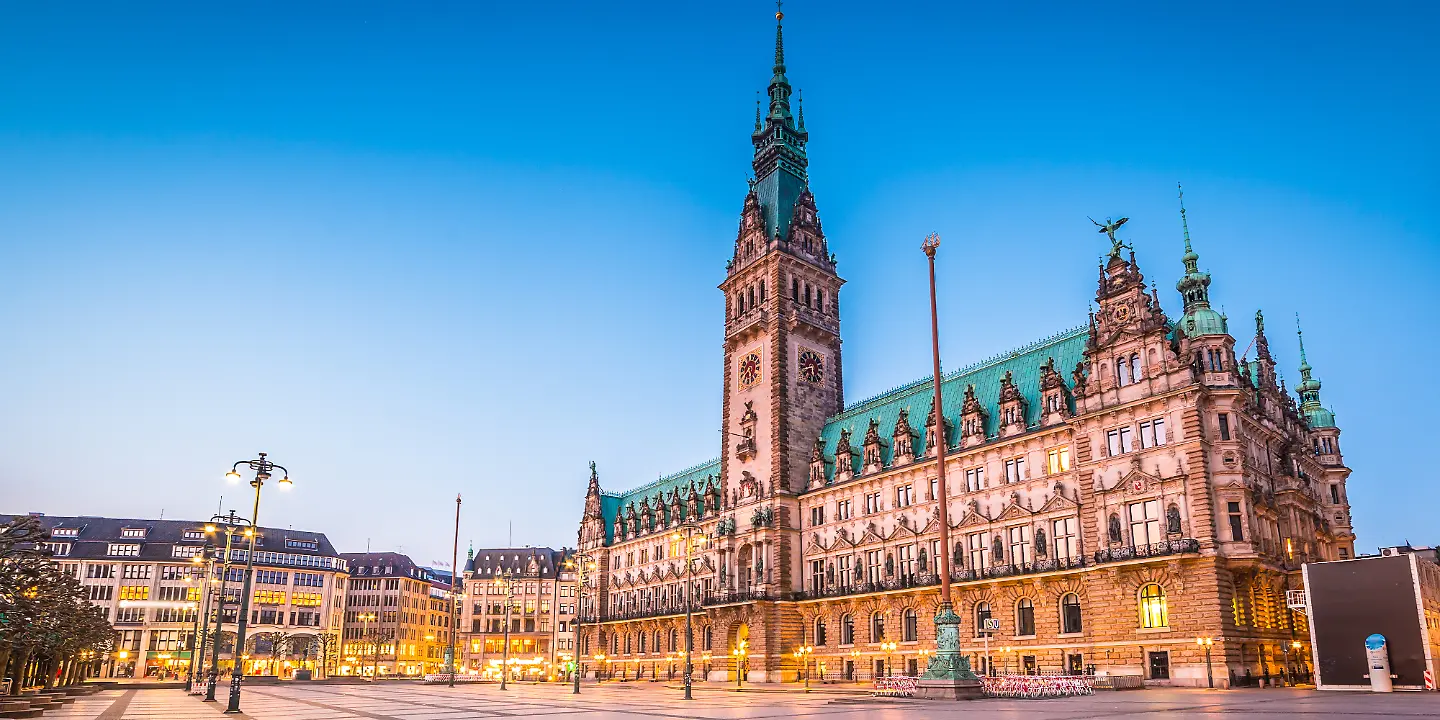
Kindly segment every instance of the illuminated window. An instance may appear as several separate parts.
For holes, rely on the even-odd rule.
[[[256,603],[262,605],[273,605],[284,604],[286,593],[283,591],[261,590],[256,592],[254,598]]]
[[[1016,610],[1016,634],[1020,636],[1035,636],[1034,607],[1033,603],[1029,598],[1024,598],[1017,603]]]
[[[1166,596],[1164,590],[1157,584],[1152,583],[1144,586],[1140,593],[1140,615],[1143,628],[1163,628],[1168,627],[1168,614]]]
[[[1048,470],[1049,474],[1056,474],[1068,471],[1070,468],[1070,451],[1068,447],[1050,449],[1047,454]]]
[[[294,592],[291,598],[291,604],[297,606],[303,606],[312,607],[321,605],[322,601],[322,595],[318,593]]]
[[[148,600],[150,595],[150,587],[139,585],[126,585],[120,587],[119,599],[124,600]]]

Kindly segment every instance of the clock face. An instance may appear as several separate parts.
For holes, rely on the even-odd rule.
[[[758,383],[761,377],[761,359],[758,351],[752,351],[742,356],[738,365],[739,381],[741,388],[748,388]]]
[[[1129,307],[1122,305],[1115,308],[1114,313],[1115,318],[1120,321],[1125,321],[1129,315]]]
[[[818,385],[824,380],[824,357],[819,352],[807,348],[800,351],[798,358],[799,375],[802,381]]]

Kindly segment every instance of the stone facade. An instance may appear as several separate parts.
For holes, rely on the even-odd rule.
[[[147,677],[167,672],[185,675],[196,647],[197,612],[209,612],[212,623],[218,609],[220,568],[225,540],[224,532],[206,532],[207,523],[201,521],[48,516],[38,518],[49,537],[45,542],[59,568],[77,578],[90,594],[91,602],[104,610],[118,634],[115,652],[100,662],[101,677]],[[323,644],[338,636],[349,567],[323,533],[262,527],[256,537],[255,571],[247,630],[246,653],[252,656],[245,673],[288,676],[294,669],[311,669],[323,675],[319,662]],[[226,603],[221,619],[221,667],[228,670],[232,665],[249,539],[237,533],[231,551],[232,562],[225,588]],[[208,572],[213,572],[211,598],[204,598],[201,589]],[[204,555],[208,547],[217,563],[195,564],[191,558]],[[283,638],[279,650],[273,643]]]
[[[430,569],[416,564],[406,555],[392,552],[343,554],[353,573],[346,599],[340,673],[346,675],[391,675],[416,676],[445,670],[444,653],[450,643],[450,593]]]
[[[496,677],[506,657],[505,642],[509,639],[512,679],[553,678],[563,673],[565,664],[574,659],[575,635],[574,620],[577,614],[577,580],[570,562],[572,550],[528,547],[517,548],[470,550],[463,573],[466,595],[460,618],[461,666],[464,670]],[[504,585],[496,580],[509,580],[512,593],[510,613],[505,612],[506,595]],[[507,617],[510,625],[507,633],[505,626]]]
[[[811,677],[868,679],[877,674],[919,674],[933,650],[940,553],[950,553],[955,605],[972,668],[1016,672],[1085,672],[1141,676],[1156,684],[1206,684],[1205,638],[1212,638],[1210,671],[1219,687],[1306,669],[1304,614],[1286,610],[1284,590],[1299,587],[1298,569],[1305,560],[1351,558],[1354,549],[1338,429],[1301,350],[1299,403],[1279,380],[1260,313],[1251,346],[1237,356],[1227,317],[1209,307],[1210,275],[1200,272],[1185,220],[1180,317],[1172,319],[1116,231],[1125,220],[1105,223],[1112,248],[1101,264],[1092,315],[1086,324],[944,376],[939,424],[928,377],[845,408],[840,364],[839,279],[807,184],[803,114],[792,118],[779,28],[768,115],[756,117],[754,170],[726,280],[721,458],[624,493],[605,492],[592,471],[579,545],[597,563],[581,602],[587,624],[579,649],[586,673],[622,678],[670,676],[684,647],[685,610],[693,611],[696,666],[712,680],[794,681],[805,672],[794,650],[812,644]],[[950,548],[939,543],[936,436],[945,441]],[[707,538],[702,550],[687,564],[682,538],[689,531]],[[999,621],[998,631],[980,632],[986,618]]]

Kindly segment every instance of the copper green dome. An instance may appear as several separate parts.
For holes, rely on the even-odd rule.
[[[1183,205],[1183,189],[1180,193],[1182,226],[1184,231],[1184,252],[1182,259],[1186,272],[1175,285],[1184,302],[1184,313],[1179,322],[1179,327],[1189,338],[1207,335],[1228,334],[1226,316],[1211,309],[1207,292],[1211,281],[1210,275],[1198,269],[1198,255],[1192,248],[1184,206]]]

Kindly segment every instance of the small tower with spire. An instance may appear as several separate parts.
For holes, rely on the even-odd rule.
[[[1188,359],[1196,379],[1209,385],[1232,385],[1235,381],[1234,339],[1229,335],[1227,319],[1211,307],[1208,291],[1211,281],[1210,274],[1199,270],[1199,257],[1193,248],[1183,197],[1183,188],[1177,184],[1184,242],[1182,261],[1185,271],[1175,286],[1183,300],[1183,313],[1178,323],[1183,357]]]

